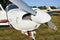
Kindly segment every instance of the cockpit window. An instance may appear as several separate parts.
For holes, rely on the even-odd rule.
[[[22,19],[25,20],[31,20],[31,13],[26,13],[28,14],[23,15]]]
[[[10,11],[8,10],[19,8],[17,6],[13,4],[9,4],[6,8],[6,11]]]
[[[0,10],[2,10],[1,7]]]

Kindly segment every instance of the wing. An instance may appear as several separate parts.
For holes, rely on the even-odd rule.
[[[19,9],[27,11],[27,12],[32,14],[35,15],[37,13],[25,3],[21,0],[10,0],[12,3],[19,7]]]

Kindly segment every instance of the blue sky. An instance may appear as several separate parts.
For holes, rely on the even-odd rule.
[[[25,2],[30,6],[53,6],[60,7],[60,0],[22,0]]]

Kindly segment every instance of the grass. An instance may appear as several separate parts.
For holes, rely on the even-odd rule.
[[[51,21],[55,23],[57,27],[58,30],[56,31],[43,24],[44,25],[42,25],[35,31],[37,32],[36,35],[36,40],[60,40],[60,16],[52,16],[52,20]],[[23,34],[21,34],[21,32],[14,29],[15,28],[8,27],[4,26],[6,27],[0,27],[0,40],[30,40],[32,39],[27,36]]]

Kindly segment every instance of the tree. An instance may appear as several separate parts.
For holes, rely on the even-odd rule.
[[[56,9],[56,7],[54,6],[49,6],[53,9]]]
[[[37,8],[42,9],[46,9],[46,6],[40,6]]]
[[[32,6],[32,8],[38,8],[36,6]]]

